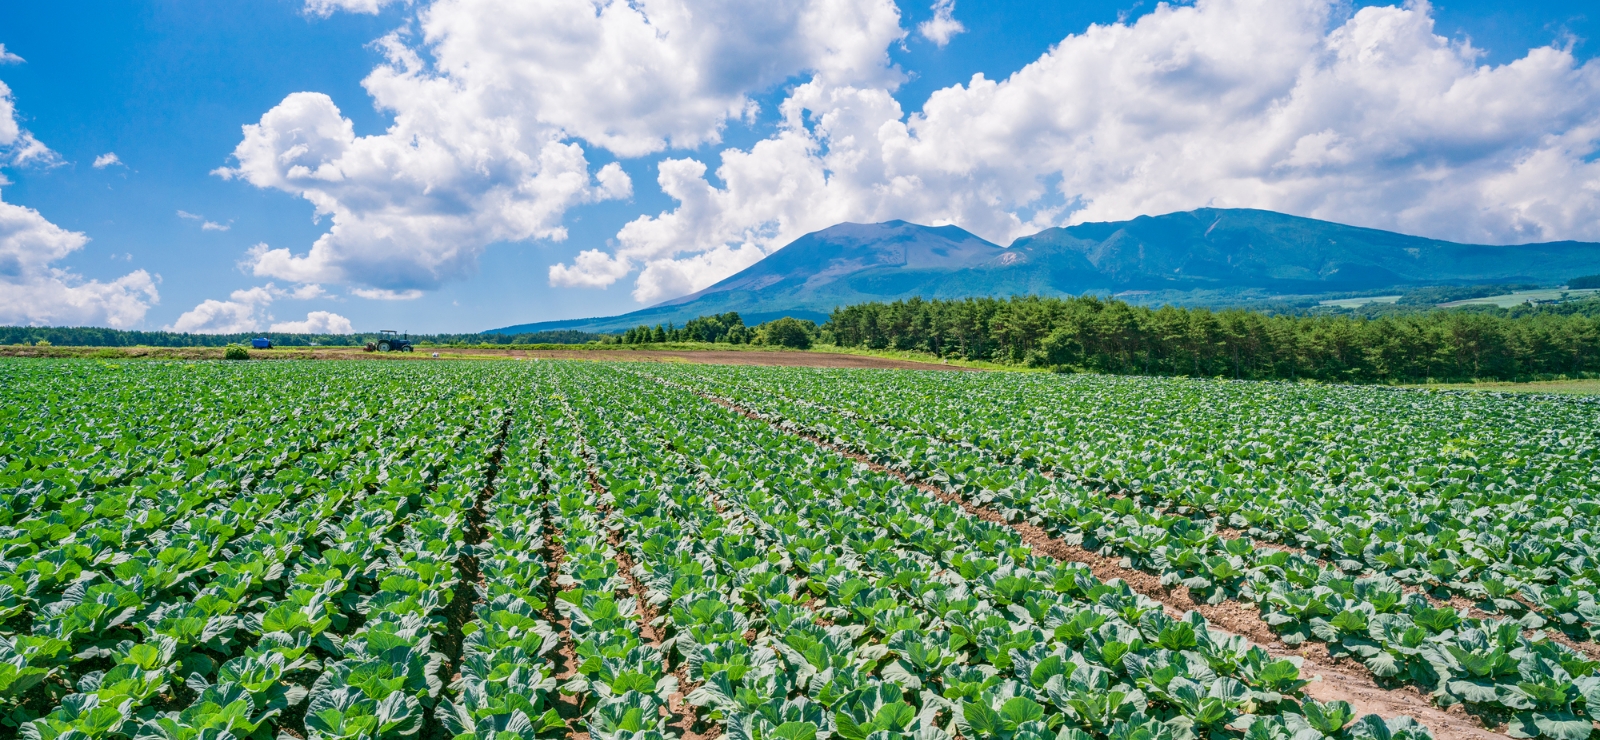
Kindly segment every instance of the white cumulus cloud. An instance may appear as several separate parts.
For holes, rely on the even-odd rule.
[[[181,315],[165,330],[192,333],[225,334],[254,332],[270,324],[270,331],[294,333],[350,333],[351,324],[348,319],[338,314],[325,311],[309,311],[304,321],[276,322],[269,309],[274,301],[285,298],[300,300],[308,300],[324,296],[325,292],[320,285],[308,284],[289,289],[280,288],[271,282],[264,285],[232,291],[228,300],[207,299]]]
[[[549,280],[552,285],[567,287],[604,287],[627,275],[632,269],[626,260],[618,259],[598,249],[591,249],[580,252],[574,259],[574,265],[570,267],[564,264],[552,265],[549,269]]]
[[[93,160],[92,165],[95,169],[102,169],[112,166],[120,166],[124,164],[114,152],[108,152],[98,156]]]
[[[164,328],[168,331],[190,333],[213,334],[243,333],[253,331],[260,323],[254,306],[241,302],[206,299],[194,308],[184,313],[171,325]]]
[[[227,301],[207,299],[181,315],[173,324],[164,328],[168,331],[221,334],[251,332],[263,323],[262,317],[257,315],[258,309],[263,309],[275,299],[270,285],[233,291]]]
[[[904,36],[893,0],[775,0],[771,2],[664,0],[438,0],[418,12],[415,37],[398,32],[379,42],[388,60],[362,82],[374,101],[395,122],[381,134],[359,136],[331,97],[315,92],[293,93],[245,129],[231,166],[217,170],[221,176],[302,196],[332,225],[307,250],[269,249],[251,253],[253,274],[280,280],[353,283],[359,296],[404,297],[471,273],[483,249],[496,242],[566,238],[562,217],[574,205],[631,197],[632,182],[616,162],[593,168],[586,146],[624,158],[718,142],[727,123],[753,114],[751,95],[805,72],[831,83],[894,87],[902,75],[888,63],[888,44]],[[311,12],[376,9],[377,4],[344,1],[308,3]]]
[[[0,165],[51,165],[59,162],[59,157],[20,125],[16,119],[16,109],[11,90],[4,82],[0,82]],[[4,49],[0,46],[0,57],[4,57]],[[20,62],[20,57],[12,56],[12,60]],[[0,177],[0,186],[7,183]]]
[[[327,292],[321,285],[315,284],[306,284],[285,292],[286,297],[298,300],[312,300],[318,298],[328,296]]]
[[[86,280],[71,271],[52,264],[84,246],[89,239],[84,234],[65,230],[47,220],[33,209],[0,201],[0,324],[46,326],[106,325],[119,328],[133,327],[141,322],[149,308],[160,301],[155,279],[146,270],[137,270],[109,282]]]
[[[253,306],[235,302],[207,299],[184,313],[172,324],[162,328],[167,331],[189,333],[212,334],[241,333],[253,331],[259,323]]]
[[[1260,208],[1459,241],[1499,243],[1600,237],[1600,61],[1578,62],[1566,47],[1537,47],[1508,65],[1482,65],[1480,50],[1435,34],[1431,7],[1425,1],[1349,12],[1338,0],[1199,0],[1192,5],[1164,5],[1131,23],[1090,26],[1003,81],[982,77],[935,92],[920,111],[905,113],[883,85],[836,82],[820,76],[794,88],[783,106],[779,131],[749,148],[722,151],[714,186],[700,160],[670,158],[660,165],[658,183],[679,205],[671,211],[636,219],[620,230],[613,250],[588,253],[560,272],[558,284],[605,286],[638,269],[634,298],[648,303],[702,288],[805,233],[843,221],[909,220],[932,224],[954,223],[1000,243],[1045,227],[1213,206]]]
[[[45,326],[50,325],[107,325],[124,329],[140,324],[151,305],[158,303],[157,278],[140,269],[108,282],[88,279],[54,264],[81,249],[90,239],[83,233],[66,230],[44,218],[37,210],[0,200],[0,324]],[[0,82],[0,164],[21,164],[52,161],[55,154],[18,125],[9,88]],[[10,61],[0,46],[0,61]],[[5,178],[0,176],[0,185],[6,184]]]
[[[274,332],[314,334],[354,334],[353,326],[349,319],[338,314],[326,311],[310,311],[305,320],[299,321],[280,322],[272,324],[270,330]]]
[[[7,51],[4,44],[0,42],[0,64],[6,64],[21,63],[24,61],[22,57]]]
[[[954,18],[954,0],[937,0],[932,7],[934,17],[918,25],[918,31],[922,36],[941,48],[947,45],[954,36],[965,31],[965,26],[959,21]]]

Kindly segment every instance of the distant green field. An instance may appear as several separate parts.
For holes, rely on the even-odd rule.
[[[1374,303],[1389,304],[1394,304],[1403,296],[1397,295],[1387,295],[1385,296],[1371,296],[1354,298],[1320,301],[1319,306],[1351,309]]]
[[[1530,301],[1550,301],[1579,298],[1600,293],[1600,289],[1581,289],[1577,290],[1557,289],[1543,289],[1545,290],[1521,291],[1494,296],[1457,301],[1439,304],[1439,307],[1446,308],[1473,305],[1491,305],[1503,308],[1508,308]]]

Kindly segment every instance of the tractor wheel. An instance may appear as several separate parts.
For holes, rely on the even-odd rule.
[[[391,346],[390,342],[386,341],[380,341],[378,344],[378,351],[386,353],[391,350]]]
[[[413,351],[413,347],[410,345],[406,345],[403,349],[403,351],[409,353]]]

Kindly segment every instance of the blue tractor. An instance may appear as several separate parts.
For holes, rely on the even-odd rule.
[[[394,330],[381,330],[379,339],[376,343],[369,342],[365,347],[366,351],[388,352],[392,351],[405,352],[413,352],[413,346],[408,336],[402,337]]]

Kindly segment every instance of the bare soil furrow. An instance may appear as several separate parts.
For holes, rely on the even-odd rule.
[[[549,596],[542,616],[556,628],[559,643],[553,660],[554,676],[559,684],[563,684],[578,675],[578,659],[569,619],[561,615],[554,605],[556,595],[564,589],[557,582],[560,565],[565,559],[565,547],[548,526],[544,531],[543,555],[547,568],[546,592]],[[589,740],[589,733],[578,728],[577,723],[582,714],[582,698],[576,695],[557,692],[555,707],[568,726],[569,737],[579,740]]]

